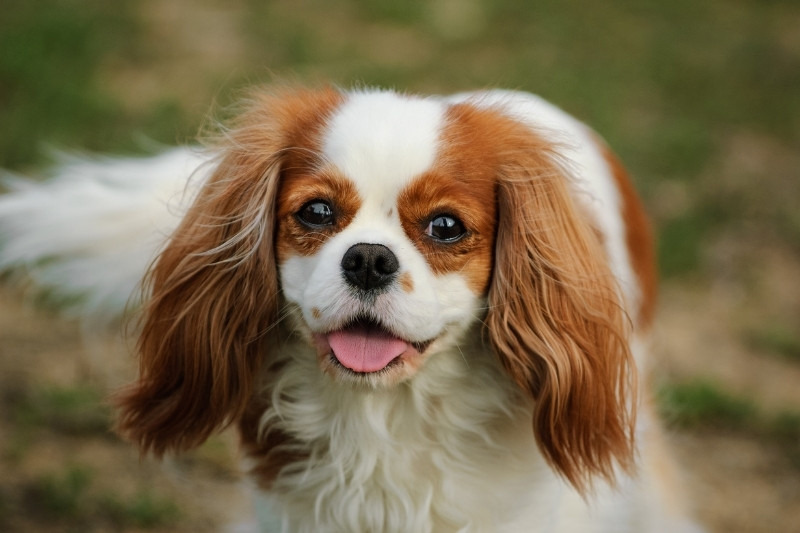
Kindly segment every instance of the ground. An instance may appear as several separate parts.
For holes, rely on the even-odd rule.
[[[110,415],[102,397],[132,377],[135,363],[124,343],[109,336],[88,335],[78,324],[34,308],[14,290],[0,290],[0,389],[2,396],[1,436],[0,524],[7,531],[33,532],[106,531],[216,531],[221,524],[246,517],[249,504],[238,473],[235,440],[231,434],[215,438],[195,453],[160,464],[139,454],[109,431]],[[796,449],[778,439],[772,431],[762,429],[763,420],[800,404],[800,368],[794,360],[778,358],[754,348],[731,327],[742,319],[726,299],[713,296],[713,288],[667,286],[663,294],[654,346],[656,383],[714,379],[726,389],[758,401],[758,421],[736,419],[748,415],[751,403],[725,410],[716,417],[701,413],[699,422],[670,424],[669,438],[685,478],[688,495],[698,517],[711,532],[771,533],[800,531],[800,468]],[[784,286],[782,297],[790,304],[798,289]],[[773,275],[788,265],[770,265],[766,274]],[[796,263],[784,275],[800,276]],[[789,436],[796,439],[792,425]]]

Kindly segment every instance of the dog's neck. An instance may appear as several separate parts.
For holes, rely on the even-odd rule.
[[[482,342],[478,327],[464,334],[459,345],[433,355],[412,379],[388,388],[374,390],[341,383],[320,372],[315,353],[300,341],[291,341],[280,348],[282,372],[272,373],[265,369],[262,385],[263,408],[258,420],[261,438],[279,443],[269,456],[251,456],[258,477],[259,461],[285,461],[282,465],[271,464],[268,470],[276,475],[268,486],[288,515],[297,518],[315,509],[325,517],[308,516],[310,523],[322,518],[323,523],[338,524],[341,530],[403,531],[456,530],[464,525],[468,511],[474,518],[476,508],[495,509],[514,508],[513,501],[522,480],[551,475],[534,444],[530,421],[532,405],[512,386]],[[484,484],[511,487],[510,493],[467,494],[466,489]],[[301,524],[293,524],[291,531],[303,531]],[[485,524],[490,531],[491,516],[487,515]]]

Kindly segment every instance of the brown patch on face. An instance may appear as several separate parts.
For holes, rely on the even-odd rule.
[[[329,196],[346,199],[351,197],[352,185],[348,187],[339,176],[322,170],[320,143],[326,121],[345,99],[341,93],[332,89],[327,89],[320,91],[296,91],[282,101],[279,110],[279,116],[273,118],[283,127],[281,143],[281,169],[277,195],[275,245],[276,258],[280,264],[292,250],[307,255],[314,252],[321,244],[325,231],[314,233],[300,228],[292,215],[308,201],[315,199],[325,199]],[[267,101],[263,107],[264,114],[277,114]],[[258,134],[258,123],[251,126],[254,135]],[[254,117],[257,121],[259,117],[256,112]]]
[[[360,207],[361,201],[354,184],[338,173],[336,169],[298,166],[289,167],[284,176],[279,193],[277,215],[278,220],[277,253],[278,262],[281,263],[290,255],[310,256],[315,254],[328,238],[340,231],[348,225]],[[310,201],[321,201],[330,205],[333,212],[333,223],[327,226],[313,227],[302,222],[296,215]]]
[[[611,170],[618,188],[622,202],[621,209],[626,231],[626,243],[631,263],[638,280],[641,293],[641,300],[638,311],[637,322],[638,327],[648,327],[652,322],[655,311],[657,296],[657,271],[652,228],[641,201],[634,187],[626,170],[613,152],[598,137],[597,142],[607,163]]]
[[[299,229],[293,214],[305,204],[295,205],[306,195],[306,201],[331,197],[342,200],[345,208],[350,207],[346,200],[355,198],[353,185],[342,183],[343,179],[332,172],[324,170],[320,155],[320,139],[328,118],[345,98],[339,91],[328,88],[314,91],[308,90],[286,91],[278,107],[274,103],[275,97],[258,93],[253,96],[252,110],[248,115],[248,122],[240,125],[240,129],[252,139],[249,144],[257,145],[261,136],[267,137],[270,133],[263,124],[276,124],[279,128],[279,154],[281,159],[276,211],[275,253],[279,263],[291,252],[310,254],[320,245],[326,232],[314,232]],[[273,148],[272,154],[265,149],[263,156],[267,157],[275,153]],[[254,150],[254,155],[261,153]]]
[[[477,294],[483,294],[487,290],[492,271],[496,218],[496,180],[499,160],[496,156],[499,148],[495,134],[498,115],[479,111],[469,105],[456,105],[447,110],[446,123],[441,134],[441,148],[434,167],[411,183],[401,194],[398,200],[398,207],[405,232],[423,254],[435,274],[458,273],[465,277],[471,289]],[[426,229],[431,220],[440,214],[458,218],[464,225],[467,234],[459,240],[451,243],[437,241],[426,234]]]
[[[312,307],[312,314],[313,318],[318,320],[321,316],[321,312],[318,307],[314,307],[313,309]]]
[[[413,292],[414,288],[414,283],[412,275],[408,272],[404,272],[399,279],[399,283],[401,288],[404,292],[409,293]]]

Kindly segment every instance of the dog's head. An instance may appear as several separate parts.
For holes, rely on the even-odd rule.
[[[535,399],[534,430],[540,447],[553,466],[578,487],[596,473],[611,477],[615,460],[626,466],[631,459],[630,372],[625,315],[597,233],[569,194],[569,177],[558,161],[558,146],[497,108],[470,101],[455,104],[387,92],[319,90],[257,95],[226,136],[217,167],[152,269],[139,346],[141,358],[139,381],[120,395],[122,433],[156,454],[195,447],[216,429],[243,416],[260,369],[283,339],[274,334],[288,329],[304,338],[328,378],[353,389],[389,388],[414,378],[432,357],[457,347],[467,329],[483,328],[487,357],[496,357],[510,381]]]
[[[364,93],[351,95],[328,120],[313,146],[303,146],[305,160],[288,163],[279,187],[275,249],[283,297],[303,315],[298,323],[315,345],[322,369],[335,379],[382,387],[412,378],[429,356],[456,342],[460,333],[480,319],[491,274],[496,227],[495,182],[487,165],[472,153],[462,125],[448,125],[448,112],[440,103],[430,100],[405,98],[389,93]]]

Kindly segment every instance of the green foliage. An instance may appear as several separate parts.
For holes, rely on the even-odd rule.
[[[697,271],[703,265],[703,253],[705,249],[705,244],[715,231],[722,227],[733,215],[724,207],[719,204],[713,205],[709,204],[694,206],[687,212],[678,217],[663,222],[659,228],[658,239],[658,253],[660,274],[665,278],[671,278],[683,276]]]
[[[695,430],[721,430],[737,432],[754,436],[766,444],[772,445],[786,457],[794,465],[800,469],[800,412],[787,410],[776,414],[765,414],[752,400],[731,394],[715,384],[705,381],[693,381],[693,382],[664,385],[659,391],[658,402],[662,415],[667,422],[674,426]]]
[[[24,488],[22,505],[27,515],[39,522],[64,524],[82,530],[99,522],[108,524],[115,530],[134,528],[141,529],[155,529],[174,524],[180,517],[180,511],[173,501],[143,489],[130,496],[126,496],[102,491],[97,482],[96,477],[90,470],[82,466],[71,465],[59,473],[47,474],[35,479]]]
[[[406,0],[402,2],[398,2],[394,0],[354,0],[354,4],[356,5],[359,12],[365,14],[367,19],[376,20],[381,20],[403,24],[408,24],[419,22],[423,16],[426,2],[423,0]]]
[[[28,506],[37,512],[52,520],[63,519],[74,519],[83,514],[87,504],[87,493],[92,480],[92,474],[86,468],[75,466],[70,466],[60,475],[46,475],[33,482],[27,493]]]
[[[0,491],[0,526],[4,525],[11,514],[10,511],[10,507],[8,503],[8,499],[4,492]]]
[[[800,412],[792,412],[786,411],[779,414],[769,422],[769,435],[780,444],[785,451],[788,457],[794,466],[800,469]]]
[[[780,323],[770,323],[757,330],[750,332],[748,339],[751,345],[755,348],[776,354],[789,359],[800,361],[800,334],[796,329]]]
[[[684,427],[699,428],[716,428],[739,429],[752,425],[757,419],[757,409],[752,401],[731,395],[712,383],[700,381],[680,384],[675,384],[661,389],[659,401],[662,413],[666,419],[673,424]]]
[[[97,84],[96,73],[100,62],[121,45],[130,33],[131,25],[125,2],[108,3],[99,1],[79,2],[75,0],[9,0],[4,2],[0,30],[0,167],[11,167],[29,163],[37,158],[43,140],[58,144],[79,143],[87,147],[108,148],[109,125],[119,118],[119,108],[112,97]]]
[[[179,519],[180,515],[179,509],[173,501],[159,497],[147,491],[138,491],[132,498],[124,498],[114,495],[103,498],[99,503],[99,512],[107,517],[118,527],[135,527],[145,529],[150,529],[173,524]]]
[[[72,387],[46,387],[23,391],[8,403],[17,425],[22,428],[43,428],[72,435],[108,434],[111,416],[109,407],[104,403],[103,394],[92,386],[83,385]]]
[[[209,106],[186,103],[199,92],[226,105],[242,87],[287,78],[313,82],[326,79],[346,87],[363,83],[427,92],[443,92],[497,86],[536,91],[595,127],[623,158],[649,203],[657,204],[656,185],[666,179],[685,183],[697,200],[684,215],[657,220],[662,244],[660,259],[663,273],[674,278],[703,271],[702,252],[721,226],[742,223],[742,201],[720,201],[716,196],[728,176],[719,167],[726,157],[725,139],[739,131],[771,137],[788,146],[800,143],[800,90],[800,55],[790,22],[800,15],[800,6],[787,2],[693,2],[550,0],[523,2],[515,0],[412,0],[404,2],[361,0],[256,0],[216,7],[225,14],[236,43],[230,61],[178,88],[170,86],[135,110],[121,104],[120,87],[107,84],[119,67],[148,74],[149,63],[163,63],[173,43],[154,44],[141,14],[147,7],[139,0],[104,2],[97,0],[7,0],[0,23],[0,167],[19,167],[40,161],[42,145],[103,151],[142,151],[137,142],[144,137],[168,144],[191,139]],[[773,234],[798,246],[800,227],[795,209],[781,207],[760,223],[773,227]],[[766,167],[762,179],[776,179]],[[226,41],[212,46],[227,51]],[[183,66],[182,56],[169,60]]]
[[[669,278],[687,274],[697,270],[702,262],[702,256],[703,244],[708,236],[708,226],[703,212],[696,211],[683,216],[666,222],[659,228],[658,245],[659,271],[662,277]]]
[[[81,150],[104,151],[139,151],[142,137],[170,143],[183,140],[192,129],[183,109],[169,98],[154,102],[153,108],[137,114],[125,109],[117,96],[104,83],[101,73],[109,63],[136,62],[144,55],[144,43],[139,39],[138,20],[133,12],[138,0],[117,0],[113,2],[98,0],[6,0],[3,5],[0,21],[0,155],[0,168],[14,168],[40,161],[48,146]]]
[[[770,431],[774,437],[788,443],[793,443],[797,446],[800,446],[800,412],[786,412],[779,413],[770,424]]]

